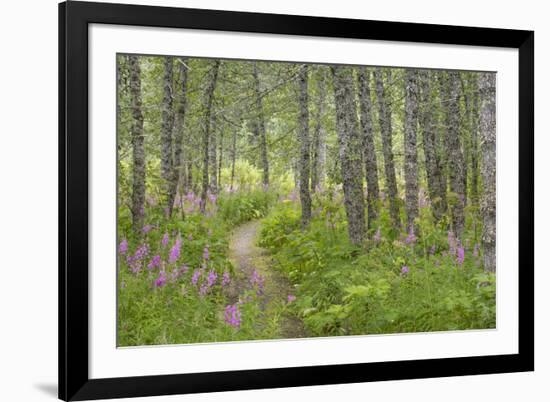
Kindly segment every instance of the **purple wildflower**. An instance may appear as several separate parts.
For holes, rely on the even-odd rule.
[[[214,270],[211,270],[208,275],[207,280],[208,287],[212,287],[215,283],[217,279],[218,275],[217,274]]]
[[[208,260],[209,258],[209,251],[208,246],[205,246],[203,252],[203,258],[204,260]]]
[[[263,294],[264,286],[264,278],[255,270],[253,270],[250,280],[250,282],[253,287],[257,286],[257,292],[256,290],[257,295],[259,295]]]
[[[183,264],[180,268],[180,274],[182,274],[182,275],[188,272],[189,268],[186,264]]]
[[[222,287],[227,286],[230,282],[231,281],[229,272],[225,271],[223,274],[222,278],[222,282],[221,283]]]
[[[404,275],[408,274],[409,272],[410,271],[408,266],[403,266],[401,269],[401,274]]]
[[[217,196],[215,194],[209,193],[208,196],[209,201],[213,204],[216,204],[217,198]]]
[[[290,293],[287,297],[287,302],[290,303],[294,302],[296,300],[296,296],[295,296],[291,294]]]
[[[163,236],[162,240],[161,241],[162,246],[165,247],[168,245],[169,241],[169,237],[168,233],[165,233]]]
[[[135,251],[134,255],[127,255],[127,263],[129,267],[133,273],[138,273],[141,268],[141,262],[148,254],[149,250],[148,246],[145,242]]]
[[[146,243],[144,243],[137,249],[134,255],[134,259],[139,260],[141,260],[148,255],[149,249],[148,244]]]
[[[145,225],[142,229],[142,231],[144,234],[148,234],[153,228],[154,230],[154,225],[149,224]]]
[[[459,266],[462,266],[463,262],[464,264],[465,255],[465,251],[463,247],[461,246],[460,245],[457,249],[456,254],[456,260]]]
[[[128,249],[128,241],[125,239],[123,239],[120,244],[119,247],[119,252],[121,255],[125,255],[127,253]]]
[[[160,255],[155,255],[151,260],[147,266],[148,269],[152,270],[152,269],[160,267],[161,263],[161,259]]]
[[[174,282],[178,279],[181,274],[180,270],[176,269],[173,269],[171,272],[171,281]]]
[[[413,244],[416,242],[416,238],[413,227],[411,224],[408,235],[405,240],[405,243],[408,244]]]
[[[237,304],[232,304],[234,305],[228,305],[226,306],[224,315],[226,323],[236,328],[240,327],[241,321],[241,314]]]
[[[154,281],[154,287],[163,287],[166,283],[166,274],[163,270],[159,273],[159,277]]]
[[[177,237],[174,245],[170,251],[169,258],[169,263],[175,263],[179,257],[180,255],[182,242],[180,237]]]
[[[198,269],[195,269],[192,276],[192,284],[196,286],[198,282],[201,275],[202,271]]]
[[[209,288],[207,284],[205,283],[204,283],[200,286],[199,293],[201,296],[205,296],[208,292]]]

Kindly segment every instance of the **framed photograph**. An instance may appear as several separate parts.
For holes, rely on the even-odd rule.
[[[534,254],[533,247],[534,32],[526,31],[69,1],[59,5],[59,245],[59,397],[65,401],[527,371],[534,370]]]

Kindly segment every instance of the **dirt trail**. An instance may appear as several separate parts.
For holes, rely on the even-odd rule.
[[[234,263],[236,270],[236,280],[231,284],[228,295],[233,302],[237,301],[239,296],[249,287],[249,279],[254,269],[265,279],[264,286],[264,296],[263,309],[266,315],[276,312],[276,304],[286,303],[288,295],[293,293],[292,286],[286,278],[272,268],[269,254],[257,245],[258,231],[260,227],[260,221],[251,221],[236,228],[233,233],[229,247],[229,255]],[[280,338],[300,338],[306,336],[303,322],[295,316],[283,315],[280,320]]]

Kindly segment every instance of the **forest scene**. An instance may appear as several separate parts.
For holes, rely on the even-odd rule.
[[[484,329],[496,328],[496,73],[484,72],[365,66],[335,65],[117,54],[117,346],[131,346]]]

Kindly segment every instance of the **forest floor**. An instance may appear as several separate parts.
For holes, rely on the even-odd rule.
[[[269,253],[256,244],[261,223],[257,220],[249,222],[237,227],[232,234],[229,249],[229,256],[236,268],[236,279],[227,291],[231,302],[236,302],[241,294],[250,287],[249,279],[255,269],[264,279],[264,287],[262,309],[268,318],[279,319],[280,337],[284,339],[289,338],[302,338],[307,336],[302,320],[297,317],[285,313],[279,317],[270,317],[280,313],[280,306],[286,304],[288,296],[294,293],[291,283],[280,273],[273,269]]]

